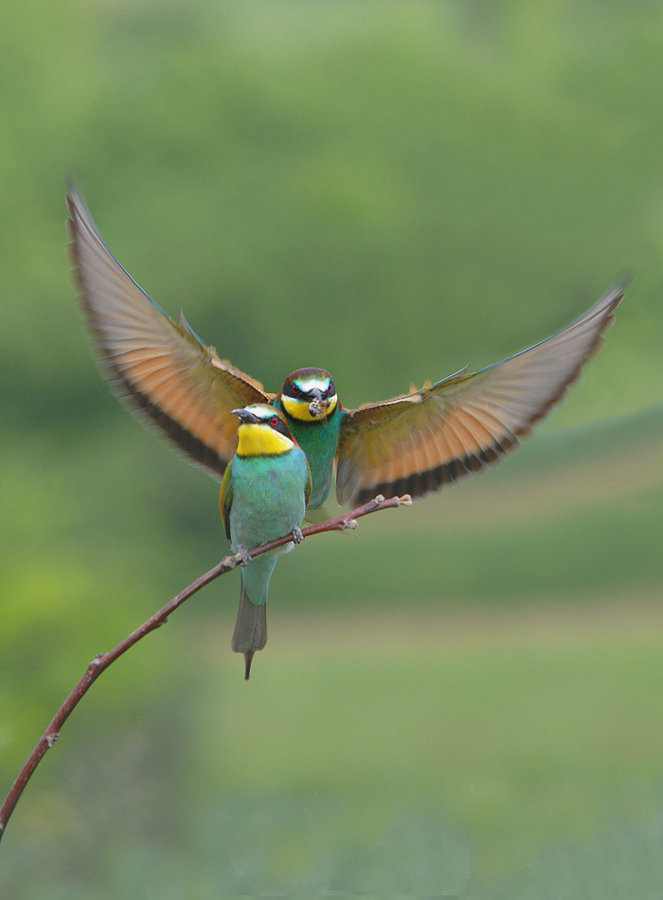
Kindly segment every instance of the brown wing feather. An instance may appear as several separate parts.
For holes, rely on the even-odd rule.
[[[227,464],[234,454],[237,441],[237,420],[230,410],[252,403],[267,402],[268,396],[259,384],[216,356],[215,351],[202,345],[181,316],[179,325],[169,319],[128,274],[110,252],[97,230],[82,198],[70,187],[67,202],[70,214],[68,225],[72,240],[72,254],[82,294],[81,305],[101,358],[103,372],[120,398],[144,419],[153,424],[195,462],[217,477],[222,476]]]
[[[625,283],[607,294],[574,324],[547,340],[506,360],[472,374],[463,371],[433,385],[392,400],[347,411],[342,424],[337,467],[337,498],[342,505],[355,498],[361,503],[379,493],[388,496],[405,493],[421,496],[496,462],[510,449],[518,446],[518,440],[562,398],[569,384],[577,378],[583,365],[602,340],[601,336],[613,320],[614,311],[623,298]]]

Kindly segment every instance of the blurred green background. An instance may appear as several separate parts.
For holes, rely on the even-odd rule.
[[[235,573],[210,586],[107,672],[77,709],[24,793],[0,848],[0,896],[22,900],[213,897],[222,894],[448,894],[481,899],[658,897],[663,879],[663,609],[661,605],[663,187],[663,7],[641,0],[626,4],[573,0],[449,0],[422,2],[103,0],[3,3],[0,33],[0,299],[1,509],[0,792],[3,796],[47,723],[95,653],[109,649],[226,552],[214,482],[176,457],[121,409],[99,377],[80,327],[65,251],[64,173],[76,175],[108,245],[139,283],[174,316],[182,306],[194,330],[273,391],[293,368],[316,364],[332,371],[345,406],[388,397],[468,364],[476,368],[524,348],[570,323],[626,272],[636,275],[603,350],[546,425],[501,468],[415,506],[362,521],[357,538],[332,534],[313,539],[280,562],[270,593],[270,640],[247,685],[229,644],[238,593]]]

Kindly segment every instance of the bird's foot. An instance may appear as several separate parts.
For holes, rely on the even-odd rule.
[[[237,550],[235,557],[240,566],[244,567],[247,566],[251,559],[248,551],[244,547],[240,545]]]
[[[304,541],[304,537],[302,531],[299,527],[293,529],[292,534],[293,544],[299,544]]]

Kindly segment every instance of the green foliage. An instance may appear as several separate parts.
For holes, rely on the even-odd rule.
[[[657,646],[613,640],[593,651],[591,639],[549,651],[545,639],[476,649],[469,633],[455,652],[436,630],[423,653],[357,629],[358,654],[329,650],[352,627],[356,607],[374,624],[401,611],[426,617],[434,607],[453,615],[527,617],[536,603],[571,614],[658,595],[660,588],[661,482],[661,329],[663,11],[655,5],[503,0],[326,3],[317,0],[35,2],[3,4],[0,34],[0,262],[4,285],[0,334],[0,540],[3,547],[0,674],[0,771],[5,787],[93,654],[110,648],[225,551],[215,486],[134,424],[102,384],[82,337],[65,255],[63,173],[79,179],[102,233],[123,265],[173,315],[181,305],[196,332],[274,391],[292,368],[314,364],[332,370],[345,406],[390,396],[417,382],[493,362],[562,328],[627,271],[636,275],[603,351],[545,430],[499,470],[418,505],[361,522],[360,538],[326,535],[283,559],[273,585],[274,626],[248,691],[228,645],[238,580],[224,577],[102,678],[27,791],[1,849],[11,863],[0,893],[18,898],[145,896],[146,884],[163,896],[219,890],[231,871],[214,849],[229,842],[228,815],[262,838],[285,818],[294,861],[271,880],[270,846],[255,861],[258,881],[307,891],[354,870],[363,890],[386,871],[371,853],[379,844],[397,861],[412,834],[452,846],[452,882],[464,865],[463,828],[483,879],[503,878],[494,896],[529,897],[529,874],[516,883],[511,874],[530,861],[531,884],[558,865],[605,883],[601,861],[625,834],[624,878],[657,842],[654,786],[660,753]],[[321,863],[295,854],[306,843],[302,809],[320,790]],[[424,865],[420,881],[394,878],[384,890],[423,890],[432,874]],[[195,677],[188,674],[209,634],[215,643]],[[625,823],[598,834],[603,823],[619,816]]]

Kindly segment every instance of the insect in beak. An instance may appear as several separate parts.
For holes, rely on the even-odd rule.
[[[315,391],[314,398],[309,405],[309,412],[312,417],[319,418],[324,415],[329,405],[328,401],[322,399],[319,392]]]

